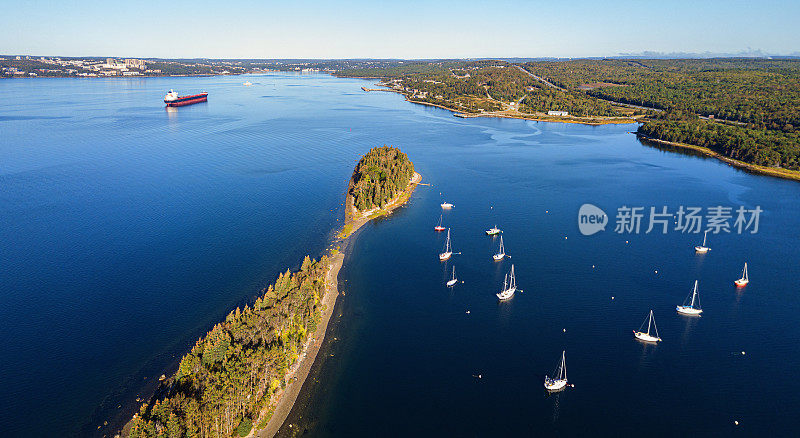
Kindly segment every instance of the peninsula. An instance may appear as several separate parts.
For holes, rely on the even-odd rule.
[[[321,345],[338,296],[337,277],[345,256],[339,249],[357,230],[371,219],[389,213],[406,202],[421,178],[406,155],[397,148],[383,146],[371,149],[357,164],[349,184],[346,200],[345,225],[339,233],[338,247],[316,260],[306,256],[299,271],[281,273],[273,284],[264,289],[254,303],[234,310],[194,345],[182,359],[174,376],[165,378],[152,398],[142,406],[122,432],[123,436],[133,438],[168,437],[212,437],[251,436],[268,437],[274,435],[290,411]]]

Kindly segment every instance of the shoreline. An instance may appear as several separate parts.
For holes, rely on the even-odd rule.
[[[711,158],[715,158],[727,164],[732,167],[738,168],[755,174],[797,181],[800,181],[800,171],[796,171],[780,168],[772,168],[748,163],[725,156],[708,148],[700,146],[677,142],[673,142],[650,137],[637,132],[633,132],[639,139],[683,149],[693,150]]]
[[[342,292],[338,288],[338,275],[343,265],[345,255],[344,251],[338,251],[333,257],[326,277],[327,289],[322,301],[322,317],[313,335],[308,338],[298,361],[287,374],[285,379],[288,383],[277,396],[277,401],[273,413],[265,427],[259,430],[253,429],[247,437],[268,438],[273,437],[283,425],[294,406],[326,337],[328,326],[339,296]],[[361,213],[355,210],[349,186],[345,204],[345,225],[338,235],[336,242],[341,243],[352,243],[348,240],[364,225],[375,218],[387,215],[406,203],[422,178],[420,174],[415,171],[405,190],[382,209],[374,209]],[[261,413],[266,413],[270,405]]]
[[[402,95],[407,102],[440,108],[452,112],[454,117],[465,118],[478,118],[482,117],[495,118],[503,118],[534,121],[583,124],[587,125],[596,126],[611,124],[621,124],[642,123],[638,120],[633,118],[617,117],[611,117],[603,119],[597,118],[581,118],[570,116],[563,117],[530,114],[524,113],[512,114],[492,112],[486,113],[468,113],[439,104],[428,102],[411,100],[407,94],[402,91],[393,89],[386,85],[379,82],[373,85],[387,88],[384,90],[364,90],[365,92],[374,91],[384,91],[393,92]],[[336,76],[341,78],[364,79],[379,79],[381,78],[342,76]]]

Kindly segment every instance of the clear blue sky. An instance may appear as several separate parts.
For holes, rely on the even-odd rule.
[[[637,0],[551,1],[500,0],[496,1],[321,1],[305,0],[274,2],[270,1],[103,0],[21,1],[4,0],[0,17],[0,53],[77,56],[260,58],[335,58],[356,57],[395,58],[531,57],[547,56],[570,57],[615,55],[625,52],[739,52],[750,48],[776,54],[800,53],[800,1]]]

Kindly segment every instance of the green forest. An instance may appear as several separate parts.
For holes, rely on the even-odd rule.
[[[405,190],[414,173],[414,166],[405,154],[396,147],[385,146],[372,148],[367,154],[363,156],[356,166],[351,179],[350,194],[353,198],[353,206],[360,211],[366,211],[377,207],[382,208],[392,199]]]
[[[176,375],[165,381],[153,404],[143,404],[131,423],[130,438],[227,437],[247,434],[254,423],[263,428],[272,412],[259,418],[261,410],[269,405],[274,393],[284,386],[284,379],[289,367],[297,361],[303,345],[310,333],[314,332],[321,317],[320,303],[326,289],[325,278],[330,260],[323,256],[319,262],[306,257],[297,273],[282,273],[274,283],[265,289],[252,306],[248,305],[236,309],[195,344],[191,351],[182,358]]]
[[[800,141],[800,59],[757,59],[721,58],[717,59],[600,59],[536,61],[515,64],[499,60],[468,61],[390,62],[380,66],[360,67],[337,72],[341,76],[363,76],[378,77],[412,101],[434,104],[465,113],[499,111],[507,107],[532,116],[553,110],[567,111],[573,117],[598,117],[633,116],[643,123],[638,133],[652,138],[707,147],[725,156],[752,164],[798,170]],[[550,87],[530,75],[538,76],[560,88]],[[652,109],[623,108],[620,104],[636,105]]]
[[[785,132],[773,130],[755,129],[743,126],[712,122],[700,119],[695,116],[683,117],[674,117],[671,112],[651,118],[638,128],[638,133],[648,137],[673,142],[685,143],[705,147],[725,156],[749,163],[769,167],[780,167],[791,170],[800,170],[800,132]]]

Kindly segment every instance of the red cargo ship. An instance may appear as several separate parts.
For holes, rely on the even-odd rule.
[[[188,105],[201,102],[206,102],[208,93],[203,92],[198,94],[185,96],[179,96],[177,92],[170,90],[166,95],[164,99],[165,104],[169,107],[176,107]]]

